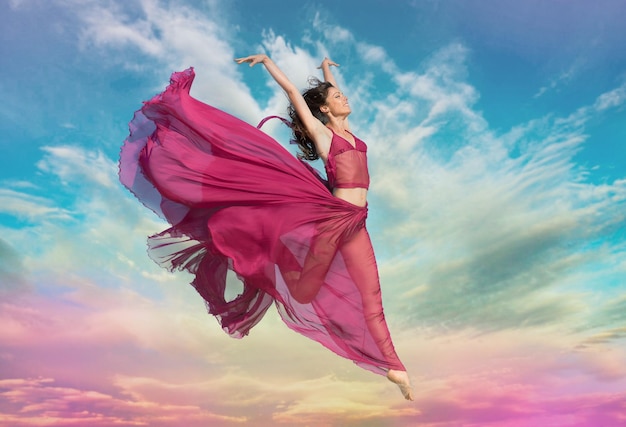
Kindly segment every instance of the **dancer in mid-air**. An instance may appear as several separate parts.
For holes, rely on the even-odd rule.
[[[302,152],[298,160],[268,135],[232,116],[192,98],[188,93],[194,78],[193,68],[172,75],[170,85],[136,112],[120,156],[120,179],[143,203],[169,222],[172,227],[149,238],[150,256],[167,269],[187,270],[195,276],[192,283],[227,333],[234,337],[244,337],[263,315],[274,302],[284,322],[292,329],[320,343],[336,353],[373,372],[384,375],[398,386],[406,399],[413,400],[409,377],[394,348],[384,316],[377,267],[370,239],[365,227],[369,181],[365,143],[352,134],[348,122],[351,109],[346,96],[339,90],[330,68],[338,65],[327,58],[321,63],[324,78],[302,94],[268,56],[262,54],[236,59],[236,63],[262,64],[291,100],[289,111],[294,138]],[[235,272],[243,284],[243,291],[232,300],[226,300],[227,288],[234,285],[225,279],[229,269]],[[324,162],[327,181],[301,159],[314,160],[319,158]]]

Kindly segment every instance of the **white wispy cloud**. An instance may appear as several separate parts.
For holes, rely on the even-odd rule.
[[[67,220],[72,218],[71,212],[64,208],[56,206],[52,200],[47,198],[5,188],[0,189],[0,212],[6,214],[22,219],[30,221],[43,220]]]
[[[116,165],[100,151],[96,150],[88,150],[80,147],[64,146],[45,146],[41,148],[45,155],[43,159],[36,164],[41,171],[55,175],[64,186],[69,183],[84,182],[82,183],[92,182],[98,186],[110,189],[119,185],[116,176]]]
[[[572,63],[569,68],[568,68],[556,77],[551,80],[546,86],[542,86],[533,96],[534,98],[538,98],[542,96],[549,91],[557,89],[563,86],[568,84],[578,75],[581,70],[585,65],[585,61],[582,56],[580,57]]]
[[[152,25],[148,19],[137,19],[130,21],[127,16],[123,6],[114,2],[104,2],[99,5],[91,3],[88,8],[83,8],[80,15],[87,25],[84,28],[83,37],[92,42],[97,46],[116,45],[123,47],[133,47],[150,56],[157,56],[163,52],[161,44],[156,33],[157,28]]]
[[[221,24],[222,13],[218,4],[214,2],[205,2],[203,12],[178,2],[166,3],[145,0],[136,2],[130,8],[113,1],[88,3],[71,1],[72,9],[82,26],[80,42],[84,49],[96,48],[108,52],[113,65],[121,64],[128,69],[140,73],[146,78],[155,78],[155,92],[163,89],[171,72],[185,69],[192,66],[199,70],[193,90],[195,95],[229,112],[236,112],[252,122],[261,118],[261,110],[253,99],[248,88],[241,81],[241,71],[233,61],[236,56],[244,54],[236,51],[229,42],[233,39],[234,28]],[[146,99],[152,95],[146,93]]]

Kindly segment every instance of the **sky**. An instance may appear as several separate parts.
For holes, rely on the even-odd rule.
[[[5,0],[0,3],[0,389],[0,426],[274,426],[409,427],[503,426],[609,427],[626,425],[626,37],[626,3],[619,0],[446,0],[247,1],[243,0]],[[273,309],[243,340],[230,339],[209,314],[184,273],[167,273],[146,256],[146,237],[167,227],[117,181],[117,158],[135,109],[166,86],[171,72],[194,66],[197,74],[191,95],[254,124],[268,114],[286,115],[286,98],[261,67],[238,66],[232,58],[266,52],[303,90],[325,55],[339,63],[335,77],[352,105],[351,128],[368,143],[371,178],[368,225],[379,263],[385,311],[395,345],[415,385],[415,402],[405,402],[394,385],[287,329]],[[279,123],[268,123],[264,130],[288,147],[289,135]]]

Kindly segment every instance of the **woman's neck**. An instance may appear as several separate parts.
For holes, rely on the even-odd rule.
[[[332,130],[336,133],[342,134],[346,132],[347,130],[346,122],[345,118],[341,119],[340,119],[334,118],[336,119],[330,119],[326,126]]]

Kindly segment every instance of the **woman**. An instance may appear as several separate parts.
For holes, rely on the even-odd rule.
[[[263,64],[289,97],[293,131],[306,159],[323,158],[328,176],[327,183],[307,165],[295,158],[273,139],[236,118],[192,98],[188,93],[194,78],[193,68],[173,75],[166,90],[149,101],[136,113],[120,156],[120,179],[143,203],[168,221],[173,227],[149,238],[150,256],[167,269],[187,270],[195,276],[192,284],[206,301],[209,310],[232,337],[244,337],[274,302],[284,322],[292,329],[320,343],[336,353],[375,373],[382,374],[398,385],[406,399],[413,400],[408,376],[394,349],[384,317],[374,253],[365,227],[367,188],[369,184],[364,143],[350,133],[347,118],[351,111],[347,99],[338,89],[330,69],[335,63],[326,58],[321,66],[326,81],[302,94],[265,54],[236,59],[237,63]],[[228,268],[235,272],[243,284],[243,291],[233,300],[226,300]]]

